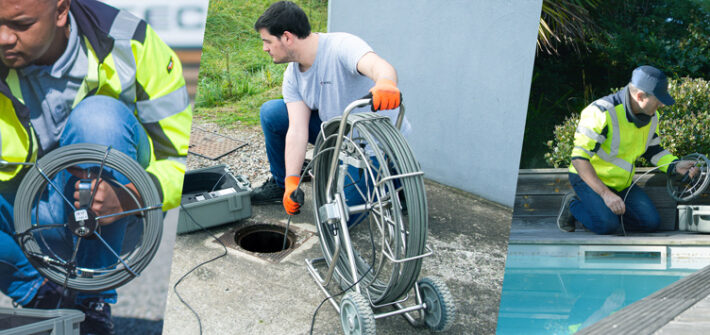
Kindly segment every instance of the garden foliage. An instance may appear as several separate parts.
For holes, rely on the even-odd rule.
[[[592,29],[585,35],[585,40],[579,54],[571,48],[559,47],[559,55],[537,54],[535,64],[529,104],[521,167],[544,167],[551,161],[542,158],[547,149],[544,144],[551,138],[555,125],[559,125],[597,98],[603,96],[613,88],[625,85],[629,81],[632,70],[641,65],[653,65],[663,70],[672,78],[688,77],[710,79],[710,15],[702,6],[701,2],[690,0],[649,1],[645,0],[606,0],[590,12]]]
[[[706,155],[710,154],[710,83],[704,79],[684,77],[678,80],[671,80],[669,86],[669,93],[675,98],[676,102],[673,106],[665,107],[659,110],[659,131],[662,146],[677,156],[682,156],[696,152]],[[545,160],[550,166],[559,167],[567,167],[570,163],[570,157],[573,146],[574,134],[579,120],[580,110],[554,127],[554,138],[546,143],[548,151],[545,155]],[[648,166],[646,161],[637,164]]]

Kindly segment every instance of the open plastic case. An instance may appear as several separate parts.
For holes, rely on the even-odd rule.
[[[251,202],[250,198],[251,188],[249,183],[244,176],[239,175],[235,176],[229,170],[226,164],[186,171],[183,187],[182,203],[177,230],[178,234],[199,230],[201,226],[205,228],[240,220],[251,216]],[[193,220],[197,220],[198,226]]]

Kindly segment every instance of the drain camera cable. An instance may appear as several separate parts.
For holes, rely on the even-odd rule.
[[[20,184],[15,201],[15,209],[14,226],[17,240],[32,265],[45,277],[56,283],[62,283],[64,290],[68,288],[84,292],[97,292],[121,286],[134,278],[146,268],[157,251],[162,234],[162,213],[155,210],[160,200],[153,182],[148,176],[143,168],[132,159],[121,152],[102,145],[84,143],[61,147],[50,152],[37,162],[27,173]],[[44,186],[56,187],[51,181],[50,176],[54,176],[72,166],[79,164],[98,164],[98,162],[122,174],[133,183],[147,206],[143,207],[144,232],[139,247],[124,260],[118,255],[114,254],[123,266],[92,276],[71,276],[72,271],[77,269],[87,271],[87,269],[77,268],[74,256],[70,262],[64,262],[44,255],[43,247],[33,237],[33,232],[51,226],[33,225],[31,212],[39,193],[45,191]],[[129,191],[128,193],[134,202],[138,203],[137,198]],[[105,246],[106,244],[99,234],[95,234]],[[74,248],[75,255],[78,249],[78,243]],[[127,189],[119,183],[113,183],[116,185]]]
[[[202,266],[224,257],[228,254],[228,250],[225,244],[220,240],[213,234],[198,222],[181,203],[180,207],[185,214],[187,214],[191,221],[196,225],[203,231],[210,235],[211,237],[221,245],[224,251],[223,253],[213,258],[203,262],[197,265],[192,268],[187,272],[180,277],[173,286],[173,290],[176,295],[182,304],[186,306],[195,316],[197,320],[199,329],[199,334],[202,334],[202,327],[201,320],[198,313],[188,304],[178,292],[177,287],[187,276]],[[226,169],[225,171],[212,188],[212,192],[216,188],[218,183],[222,180],[225,175],[229,173]]]
[[[309,334],[312,335],[316,317],[319,310],[323,305],[327,301],[333,298],[344,294],[354,287],[360,282],[365,279],[367,275],[373,268],[376,258],[376,248],[372,232],[371,222],[368,227],[370,234],[370,240],[372,248],[372,260],[370,266],[360,279],[356,281],[348,287],[342,290],[338,293],[327,297],[320,302],[313,314]]]
[[[677,163],[679,161],[675,161],[668,163],[654,167],[654,168],[650,169],[637,178],[636,179],[629,187],[622,201],[623,201],[624,205],[626,203],[626,199],[631,190],[642,178],[648,174],[661,168],[662,167],[669,166],[669,165]],[[619,215],[621,227],[622,228],[623,236],[627,236],[627,233],[624,225],[623,214],[622,214],[620,215]],[[688,174],[687,172],[686,175]]]
[[[380,118],[369,113],[360,113],[352,116],[352,132],[358,131],[359,137],[372,146],[371,150],[381,165],[391,163],[397,174],[401,175],[422,171],[405,140],[389,122],[388,118]],[[409,209],[408,220],[405,220],[402,232],[396,234],[406,234],[406,243],[396,243],[392,246],[394,255],[401,255],[407,258],[419,256],[424,253],[427,230],[427,214],[424,186],[422,182],[417,179],[421,176],[412,178],[399,178],[402,184],[403,194]],[[386,280],[378,279],[379,271],[369,273],[367,281],[371,282],[367,289],[368,293],[372,295],[374,303],[387,303],[397,300],[413,287],[420,272],[422,259],[416,258],[401,264],[394,264],[393,269]],[[323,128],[324,136],[316,141],[316,148],[325,147],[332,147],[339,125],[334,123],[328,123]],[[360,259],[356,259],[356,266],[359,273],[363,273],[370,265]],[[338,272],[346,275],[349,271],[348,265],[336,259]],[[315,167],[314,175],[327,175],[329,166],[325,165]],[[314,183],[313,187],[317,189],[315,194],[324,194],[326,186]],[[355,278],[344,278],[346,282],[352,282]]]
[[[308,162],[308,164],[304,167],[302,172],[299,178],[299,181],[297,185],[297,189],[300,189],[301,184],[303,181],[306,174],[311,167],[312,164],[315,158],[316,157],[321,154],[327,150],[325,150],[316,154],[312,160]],[[282,251],[286,249],[287,245],[287,241],[289,230],[292,215],[288,215],[287,224],[284,232],[284,236],[282,246]],[[327,149],[330,150],[332,149]]]
[[[373,268],[376,258],[376,247],[374,241],[371,225],[368,225],[369,232],[372,249],[372,259],[370,267],[365,272],[361,278],[348,287],[342,290],[338,293],[327,297],[320,302],[313,314],[309,333],[312,335],[317,314],[324,303],[333,298],[341,295],[353,288],[365,278]],[[317,153],[309,163],[306,166],[301,174],[297,188],[300,188],[303,178],[310,168],[312,164],[316,159],[316,157],[329,151],[334,151],[333,147],[329,148],[326,148]],[[286,228],[284,234],[282,250],[286,250],[287,239],[292,215],[288,215]]]

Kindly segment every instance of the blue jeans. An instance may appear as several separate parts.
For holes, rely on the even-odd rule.
[[[596,193],[575,173],[569,173],[569,180],[578,198],[570,202],[570,210],[573,216],[588,229],[597,234],[613,234],[621,230],[619,216],[613,213],[606,205],[601,197]],[[633,231],[652,232],[657,230],[660,224],[660,217],[655,207],[646,193],[638,185],[631,188],[627,188],[619,192],[610,189],[623,199],[626,195],[625,206],[625,212],[623,216],[624,227],[626,231]]]
[[[286,135],[289,125],[288,113],[286,105],[282,99],[268,101],[261,106],[260,111],[260,119],[265,138],[265,145],[272,175],[277,184],[284,189],[285,171],[285,143]],[[320,129],[321,121],[317,112],[313,111],[310,116],[308,134],[308,139],[309,143],[314,144]]]
[[[282,99],[268,101],[261,106],[260,113],[261,125],[264,133],[266,149],[272,175],[279,186],[284,188],[285,170],[285,141],[289,123],[286,105]],[[356,185],[364,190],[368,178],[356,168],[348,166],[348,174],[345,178],[344,194],[347,205],[352,206],[361,204],[365,202],[355,186]],[[322,122],[319,117],[317,111],[312,111],[309,122],[309,128],[308,139],[309,143],[314,144],[319,133]],[[348,224],[355,223],[361,214],[356,214],[351,217]],[[377,163],[373,157],[374,166],[377,167]]]
[[[128,155],[140,163],[143,167],[147,167],[150,159],[150,146],[147,134],[130,109],[118,100],[104,96],[92,96],[80,102],[70,114],[59,141],[59,146],[81,143],[91,143],[107,145]],[[24,305],[32,300],[44,279],[30,264],[12,237],[15,233],[13,223],[13,206],[16,193],[0,193],[0,290],[19,304]],[[59,191],[49,186],[37,205],[36,212],[33,208],[32,221],[41,224],[64,223],[69,213],[68,206]],[[82,239],[77,255],[77,266],[96,268],[117,263],[115,257],[99,239]],[[75,238],[68,230],[51,229],[41,232],[44,242],[38,242],[45,251],[63,255],[71,252]],[[116,252],[120,252],[126,227],[135,217],[127,217],[101,227],[101,236]],[[74,185],[77,178],[62,170],[52,180],[68,199],[73,199]],[[77,293],[77,302],[90,298],[100,298],[109,303],[115,303],[117,299],[116,290],[111,290],[98,293]],[[101,175],[111,177],[124,184],[129,181],[123,176],[106,168]],[[16,181],[11,189],[16,190],[20,183]]]

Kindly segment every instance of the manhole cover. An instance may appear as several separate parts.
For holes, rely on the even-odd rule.
[[[285,225],[281,225],[253,222],[249,222],[241,224],[222,235],[219,239],[226,245],[231,248],[247,253],[274,263],[278,263],[289,254],[303,244],[309,238],[314,234],[312,232],[306,231],[290,226],[286,239],[286,248],[283,250],[284,234],[286,229]]]
[[[215,160],[220,158],[246,145],[247,143],[195,127],[193,127],[191,133],[189,149],[188,152],[208,159]]]

